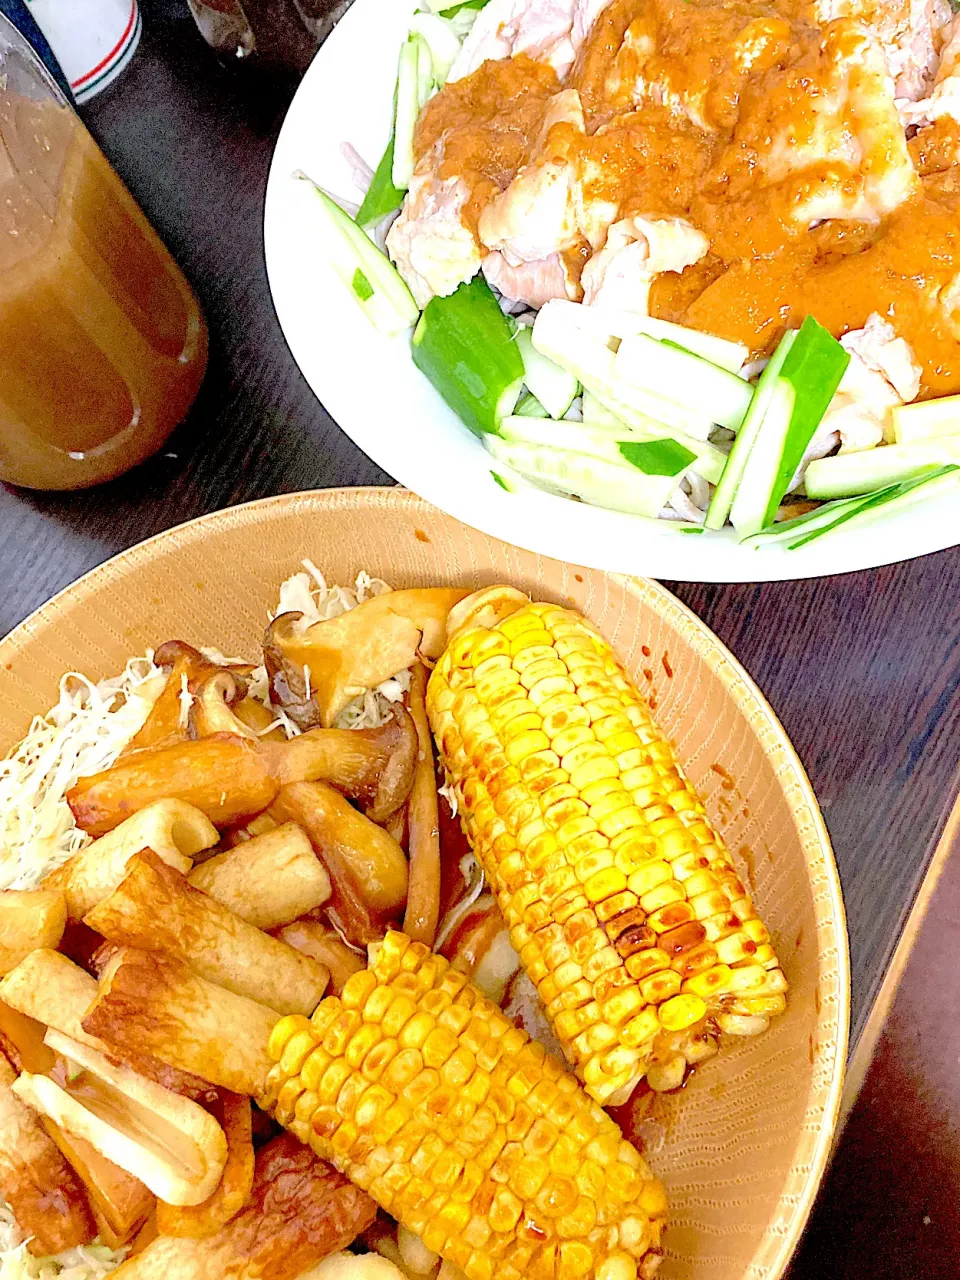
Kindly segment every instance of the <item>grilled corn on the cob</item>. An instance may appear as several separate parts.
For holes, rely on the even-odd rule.
[[[310,1020],[298,1015],[282,1018],[271,1035],[270,1052],[275,1061],[264,1100],[279,1121],[366,1191],[432,1250],[462,1269],[471,1280],[579,1280],[631,1280],[652,1277],[660,1260],[659,1240],[666,1209],[664,1189],[612,1120],[583,1093],[576,1081],[442,958],[402,934],[390,932],[369,968],[349,978],[340,997],[324,998]]]
[[[755,1035],[785,1006],[786,983],[769,938],[725,848],[639,692],[632,686],[612,649],[582,616],[551,604],[513,601],[485,618],[480,610],[454,633],[429,682],[427,707],[450,783],[455,787],[465,832],[490,881],[524,967],[537,988],[564,1051],[591,1095],[601,1102],[620,1101],[645,1073],[652,1087],[669,1088],[681,1084],[687,1065],[715,1052],[716,1030]]]

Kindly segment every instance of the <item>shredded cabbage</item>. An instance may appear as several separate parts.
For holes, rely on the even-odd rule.
[[[0,889],[30,889],[90,840],[76,828],[64,796],[79,777],[108,768],[142,726],[165,681],[151,653],[131,660],[121,675],[95,684],[82,674],[70,673],[61,678],[58,704],[44,715],[35,717],[24,739],[0,762]]]
[[[96,1243],[67,1250],[55,1256],[39,1258],[33,1256],[27,1249],[27,1242],[19,1228],[9,1207],[0,1202],[0,1280],[101,1280],[124,1259],[127,1250],[112,1250],[104,1245]]]

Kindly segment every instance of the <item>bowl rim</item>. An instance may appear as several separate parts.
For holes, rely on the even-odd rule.
[[[802,1160],[806,1172],[800,1193],[781,1191],[778,1203],[792,1205],[786,1230],[765,1233],[744,1275],[776,1280],[784,1274],[805,1226],[830,1156],[841,1103],[849,1035],[850,1001],[849,947],[841,885],[829,835],[807,773],[776,713],[749,673],[713,631],[686,605],[655,580],[589,569],[587,573],[603,575],[672,624],[723,684],[770,759],[793,816],[811,884],[818,884],[813,902],[820,968],[828,948],[832,954],[834,993],[818,1012],[818,1030],[828,1021],[836,1024],[828,1042],[834,1053],[827,1088],[811,1089],[805,1106],[806,1122],[800,1127],[807,1140],[794,1154],[794,1166]],[[171,540],[193,544],[224,529],[259,523],[264,516],[281,518],[287,510],[385,509],[400,513],[437,515],[456,526],[463,523],[406,489],[386,485],[307,490],[275,495],[210,512],[159,532],[96,565],[43,603],[0,641],[0,681],[4,667],[47,629],[56,627],[65,606],[91,594],[106,582],[135,573],[137,562]],[[484,533],[484,539],[510,547],[502,540]],[[531,551],[540,561],[551,559]]]

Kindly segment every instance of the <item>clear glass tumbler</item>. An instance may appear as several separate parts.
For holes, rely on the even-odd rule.
[[[189,409],[201,384],[207,360],[207,328],[195,295],[162,242],[33,51],[13,25],[0,14],[0,480],[23,487],[58,490],[85,487],[115,477],[159,449]]]

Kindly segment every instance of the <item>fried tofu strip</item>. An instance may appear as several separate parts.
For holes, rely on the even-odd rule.
[[[109,961],[100,978],[99,991],[82,1023],[86,1032],[125,1054],[130,1044],[180,1070],[191,1073],[232,1092],[257,1097],[273,1064],[266,1047],[277,1016],[275,1011],[206,981],[181,961],[165,955],[124,947]]]
[[[45,887],[37,890],[8,890],[0,892],[0,975],[9,972],[30,952],[39,948],[56,948],[62,937],[66,923],[66,904],[64,894],[53,888]]]
[[[106,1158],[84,1139],[68,1133],[46,1117],[41,1117],[42,1125],[83,1182],[99,1233],[110,1248],[117,1249],[129,1243],[151,1214],[157,1199],[139,1180]]]
[[[287,823],[207,860],[187,875],[190,885],[208,895],[249,924],[264,930],[287,924],[326,902],[331,894],[330,880],[305,833],[295,823]]]
[[[85,1033],[82,1026],[83,1016],[97,993],[97,983],[88,973],[56,951],[44,949],[32,953],[0,981],[0,999],[16,1011],[95,1049],[103,1051],[102,1043]]]
[[[117,1280],[293,1280],[325,1256],[347,1246],[372,1223],[377,1210],[373,1200],[287,1133],[266,1144],[257,1154],[251,1203],[216,1233],[199,1240],[159,1236],[140,1253],[124,1263],[113,1273]]]
[[[66,796],[78,827],[95,836],[105,835],[130,816],[160,799],[176,798],[202,811],[216,827],[226,827],[255,815],[270,805],[279,787],[257,742],[239,735],[219,734],[196,741],[189,741],[125,756],[109,769],[80,779]]]
[[[28,1248],[37,1256],[55,1253],[90,1242],[95,1234],[95,1226],[80,1181],[34,1113],[13,1091],[18,1076],[4,1056],[0,1055],[0,1195],[10,1204],[20,1230],[31,1237]]]
[[[219,1185],[207,1200],[195,1206],[176,1207],[161,1201],[157,1206],[157,1229],[159,1235],[196,1238],[212,1235],[237,1215],[251,1196],[254,1174],[254,1151],[252,1142],[251,1104],[248,1098],[232,1093],[223,1093],[219,1099],[216,1114],[226,1137],[228,1149],[227,1161]]]
[[[185,874],[191,870],[195,855],[218,843],[217,829],[200,810],[178,799],[162,799],[144,808],[80,851],[44,880],[43,888],[61,889],[66,896],[68,919],[78,921],[122,881],[130,858],[143,849],[149,848],[168,865]],[[55,942],[44,945],[56,946]]]
[[[147,850],[131,859],[126,876],[118,888],[85,916],[85,923],[112,942],[167,954],[183,960],[202,977],[238,995],[244,996],[281,1013],[311,1013],[325,992],[330,973],[316,961],[264,933],[188,883],[186,879]]]
[[[96,980],[66,957],[54,951],[35,951],[0,982],[0,1000],[20,1015],[33,1020],[130,1067],[139,1074],[168,1089],[194,1099],[210,1095],[210,1085],[203,1079],[175,1069],[164,1061],[153,1057],[133,1040],[115,1047],[84,1030],[83,1019],[99,992]],[[22,1062],[23,1069],[38,1072],[48,1068]]]
[[[104,1055],[51,1029],[46,1036],[48,1046],[82,1071],[70,1075],[62,1086],[50,1077],[23,1072],[12,1087],[16,1095],[69,1134],[89,1142],[99,1153],[142,1181],[154,1194],[172,1204],[197,1205],[214,1193],[228,1158],[226,1138],[216,1120],[196,1103],[159,1086],[126,1067],[111,1063]]]

